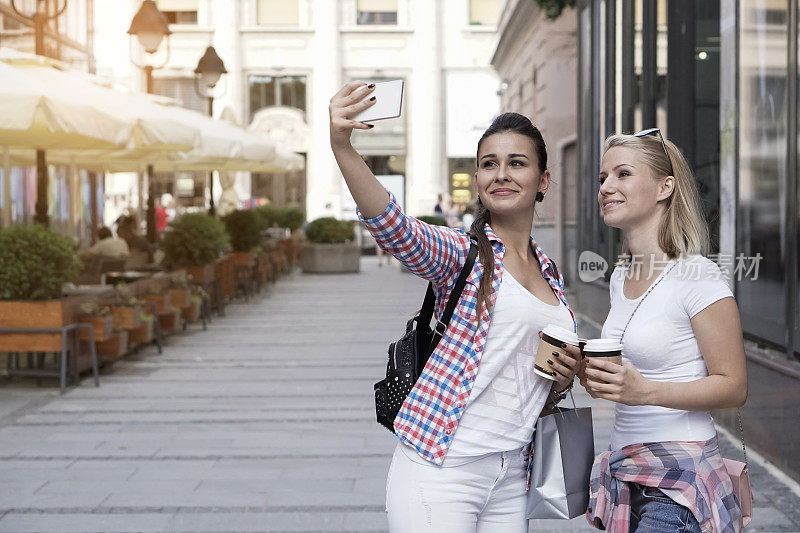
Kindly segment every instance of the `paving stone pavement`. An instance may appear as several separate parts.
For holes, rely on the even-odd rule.
[[[385,474],[396,439],[373,421],[372,384],[384,372],[386,344],[403,332],[404,323],[421,303],[425,283],[393,266],[379,268],[374,258],[364,258],[361,274],[328,276],[295,274],[278,282],[261,297],[226,307],[226,317],[215,318],[205,333],[196,327],[169,340],[162,356],[149,348],[116,364],[95,389],[88,380],[61,397],[53,384],[38,388],[30,382],[0,382],[0,532],[290,532],[375,532],[388,530],[384,512]],[[758,506],[751,531],[800,531],[800,498],[758,464],[751,466]],[[610,405],[594,403],[596,448],[603,449],[609,438]],[[532,521],[530,531],[594,531],[580,518],[570,521]],[[735,453],[735,444],[722,439],[727,454]],[[576,394],[578,404],[589,405],[589,396]],[[582,323],[582,333],[593,335],[591,324]]]

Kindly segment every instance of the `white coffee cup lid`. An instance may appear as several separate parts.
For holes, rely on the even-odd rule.
[[[572,345],[578,346],[579,342],[577,333],[555,325],[547,325],[542,329],[542,333],[551,337]]]
[[[619,339],[602,338],[600,339],[589,339],[584,347],[584,352],[590,351],[593,352],[606,352],[622,350],[622,346]]]

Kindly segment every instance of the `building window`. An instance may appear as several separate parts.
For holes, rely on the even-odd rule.
[[[357,25],[397,25],[397,0],[357,0]]]
[[[299,25],[299,11],[298,0],[258,0],[257,7],[257,24],[262,25],[271,25],[294,26]]]
[[[175,24],[196,25],[198,21],[198,0],[158,0],[157,5],[159,9],[166,17],[170,24]]]
[[[249,98],[250,120],[260,108],[279,105],[294,107],[306,112],[306,76],[281,76],[259,75],[250,75],[248,79],[249,89]]]
[[[153,85],[154,93],[178,100],[180,105],[185,108],[195,110],[207,115],[208,107],[207,99],[200,97],[197,93],[195,87],[195,83],[193,78],[153,78]]]
[[[788,274],[785,267],[787,221],[783,220],[786,185],[795,171],[787,168],[788,118],[792,104],[787,98],[789,74],[786,67],[789,52],[787,32],[775,33],[769,21],[786,19],[788,6],[784,6],[784,14],[763,9],[763,2],[747,0],[741,2],[739,77],[739,144],[738,169],[737,253],[749,257],[761,256],[757,279],[735,278],[744,331],[780,345],[784,343],[787,329],[794,326],[786,318]]]
[[[469,24],[479,26],[497,26],[500,14],[499,0],[469,0]]]
[[[16,20],[10,17],[2,16],[2,30],[18,30],[22,29],[22,24]]]

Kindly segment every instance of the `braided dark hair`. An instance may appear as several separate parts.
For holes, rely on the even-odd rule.
[[[479,258],[483,268],[478,294],[478,309],[477,314],[479,324],[483,309],[487,306],[491,289],[492,274],[494,269],[494,259],[493,250],[484,230],[486,224],[490,224],[491,220],[490,213],[478,197],[476,215],[469,232],[478,244]],[[537,156],[539,171],[544,172],[547,168],[547,153],[544,140],[539,129],[535,127],[527,117],[518,113],[504,113],[495,118],[490,126],[483,134],[478,143],[476,158],[476,168],[482,142],[487,138],[497,133],[511,132],[526,136],[531,139]]]

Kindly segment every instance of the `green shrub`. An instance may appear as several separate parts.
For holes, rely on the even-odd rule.
[[[262,206],[256,207],[252,210],[256,215],[259,221],[259,225],[262,230],[274,227],[278,220],[279,209],[271,205],[264,205]]]
[[[306,228],[305,233],[309,241],[313,243],[343,243],[353,239],[354,221],[341,221],[331,217],[323,217],[310,222]]]
[[[0,300],[29,300],[40,301],[60,298],[62,283],[76,282],[81,266],[73,240],[36,223],[35,225],[16,225],[0,230]]]
[[[446,222],[443,218],[436,216],[421,216],[416,218],[421,221],[431,225],[447,226]]]
[[[258,218],[261,229],[265,229],[277,226],[288,228],[292,231],[299,229],[305,220],[305,217],[302,210],[298,208],[283,208],[270,205],[264,205],[253,209]]]
[[[230,237],[231,246],[235,252],[249,252],[260,243],[262,226],[257,214],[251,210],[237,210],[230,213],[223,218],[226,230]]]
[[[223,223],[210,215],[203,213],[190,213],[178,217],[171,225],[171,229],[164,234],[161,240],[161,247],[165,253],[167,263],[176,267],[201,266],[209,263],[217,259],[228,244],[229,238]]]
[[[305,216],[302,209],[289,207],[278,210],[278,222],[279,226],[289,228],[292,232],[300,228],[305,220]]]

